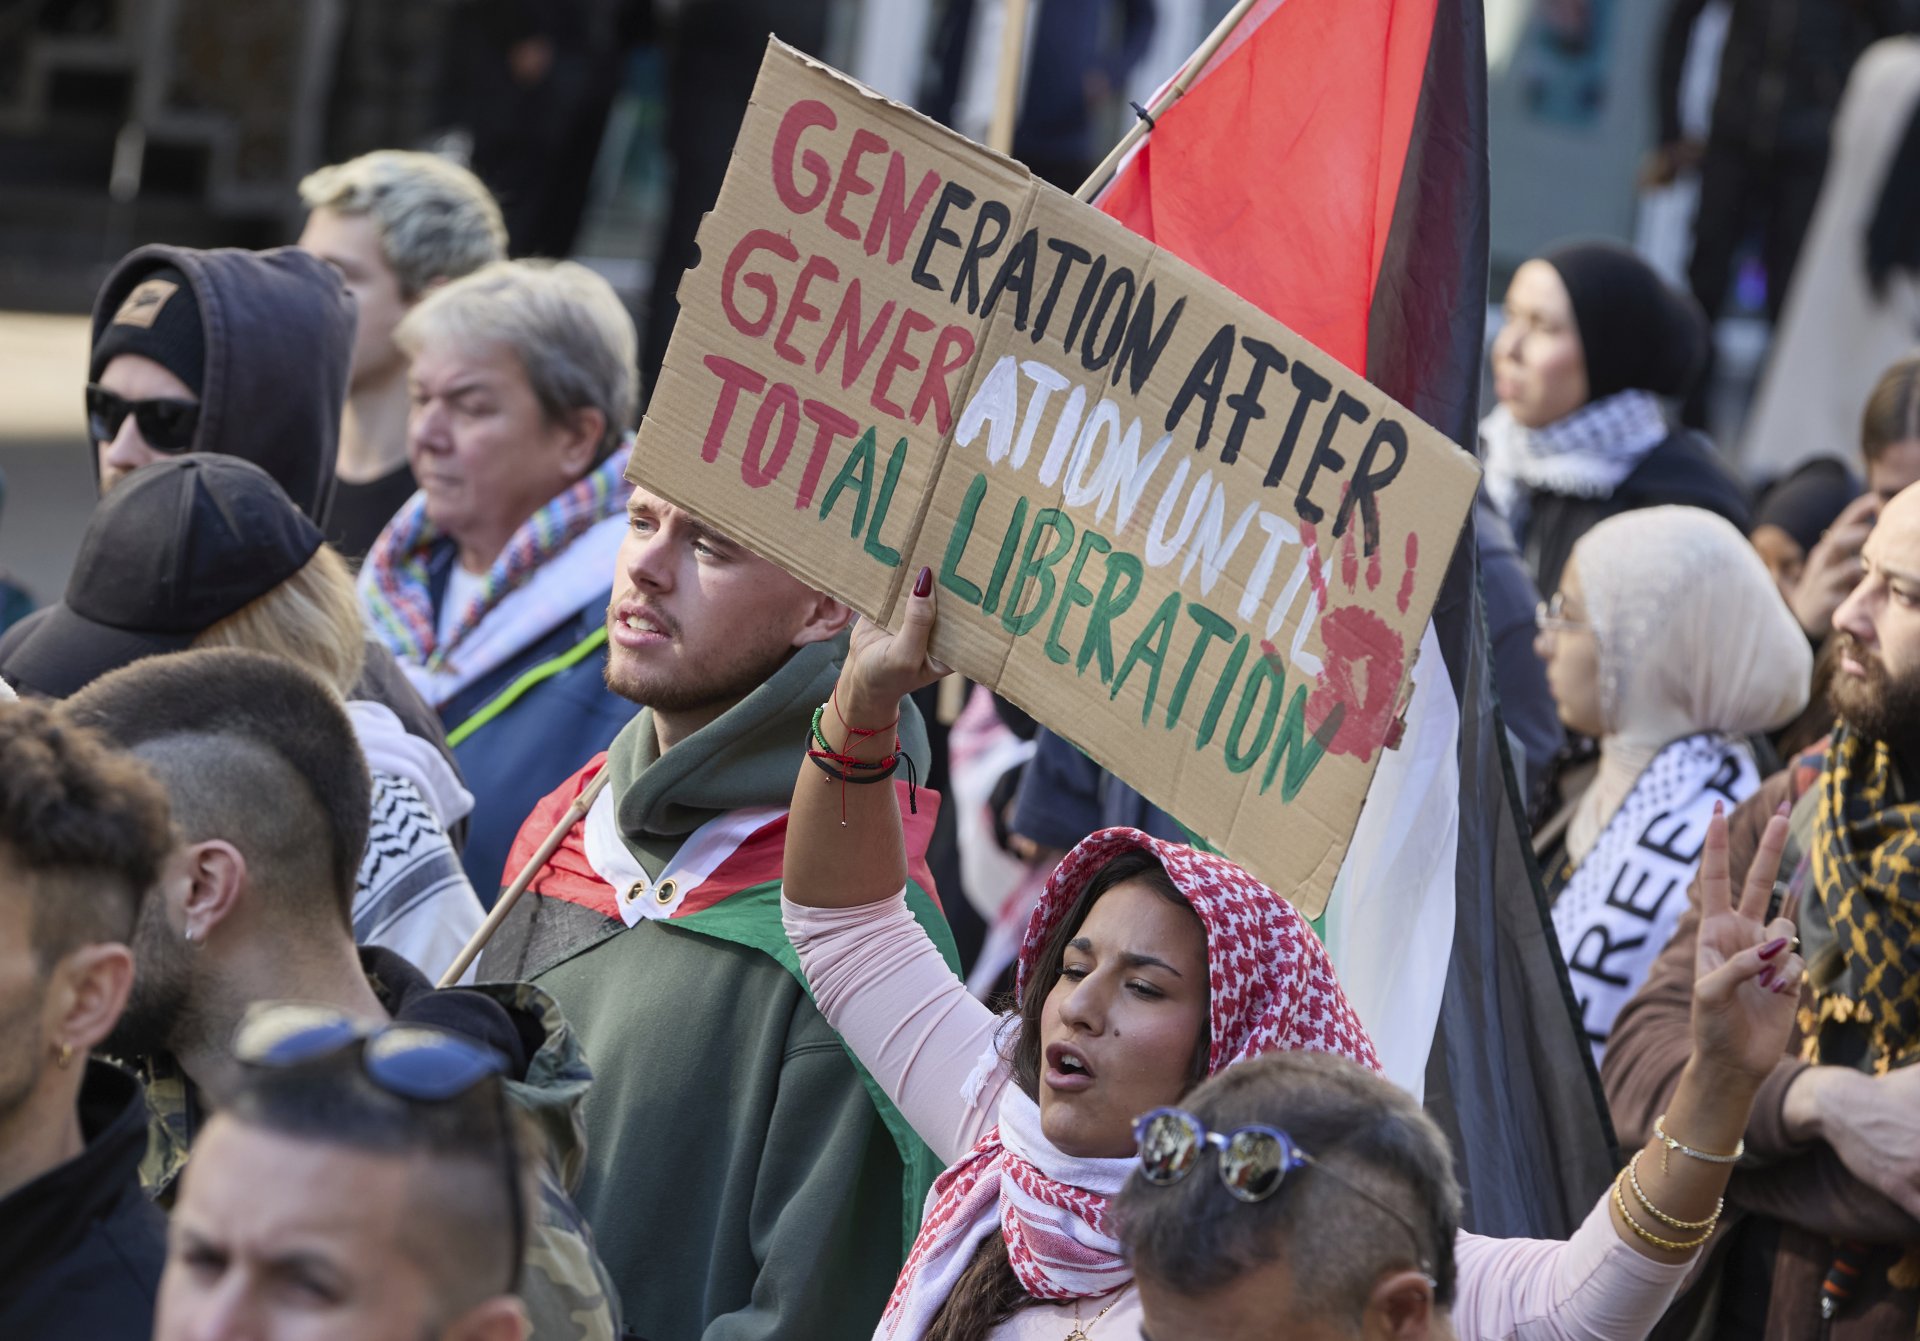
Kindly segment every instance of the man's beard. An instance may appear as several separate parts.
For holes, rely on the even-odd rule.
[[[126,1008],[100,1050],[118,1058],[130,1060],[165,1055],[173,1048],[190,1005],[194,954],[167,922],[161,891],[153,890],[146,896],[133,939],[135,971]]]
[[[741,700],[766,681],[783,666],[795,650],[790,643],[772,648],[750,644],[733,646],[713,664],[697,667],[682,666],[680,674],[645,671],[616,672],[615,653],[611,650],[604,665],[604,679],[610,692],[657,713],[681,714],[728,706]]]
[[[1920,678],[1909,682],[1894,679],[1878,656],[1864,648],[1852,634],[1838,630],[1834,633],[1834,654],[1852,659],[1864,669],[1864,677],[1836,669],[1827,694],[1844,725],[1859,735],[1887,743],[1900,758],[1920,763]]]

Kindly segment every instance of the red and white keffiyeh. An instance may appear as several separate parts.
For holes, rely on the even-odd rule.
[[[998,1228],[1007,1241],[1012,1267],[1030,1296],[1047,1301],[1094,1297],[1120,1287],[1132,1278],[1109,1221],[1110,1204],[1134,1166],[1133,1159],[1084,1159],[1067,1156],[1046,1142],[1035,1100],[1011,1083],[1004,1090],[996,1126],[935,1182],[922,1225],[875,1337],[891,1341],[918,1341],[988,1233]],[[1113,857],[1137,847],[1156,856],[1204,925],[1209,963],[1210,1007],[1209,1075],[1248,1058],[1279,1050],[1331,1052],[1379,1071],[1374,1046],[1340,988],[1327,955],[1305,920],[1281,897],[1226,858],[1161,841],[1135,829],[1115,828],[1093,833],[1064,858],[1048,881],[1022,943],[1016,981],[1022,994],[1034,963],[1090,878]]]

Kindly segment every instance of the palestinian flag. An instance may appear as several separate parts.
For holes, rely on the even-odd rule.
[[[1095,203],[1115,218],[1219,280],[1364,376],[1473,451],[1487,281],[1486,54],[1479,0],[1259,0],[1244,14],[1181,99],[1165,110]],[[1394,1079],[1419,1094],[1454,1142],[1471,1230],[1497,1236],[1565,1237],[1587,1215],[1612,1173],[1612,1138],[1587,1050],[1572,1016],[1497,711],[1470,519],[1424,641],[1403,743],[1383,756],[1327,916],[1327,940],[1338,968]]]
[[[631,927],[641,920],[669,921],[678,929],[760,951],[781,964],[811,997],[813,993],[783,926],[780,905],[788,810],[785,806],[748,807],[724,813],[688,835],[659,879],[650,878],[619,837],[611,789],[603,789],[585,817],[574,823],[528,887],[529,894],[574,904]],[[907,782],[894,783],[908,856],[907,904],[957,974],[959,958],[925,858],[941,803],[938,794],[923,788],[914,803]],[[849,1048],[847,1052],[903,1160],[902,1254],[912,1247],[930,1185],[944,1167]],[[603,751],[537,805],[522,827],[504,869],[520,871],[608,761]]]

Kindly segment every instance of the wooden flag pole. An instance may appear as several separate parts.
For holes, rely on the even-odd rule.
[[[443,988],[454,986],[497,931],[537,874],[562,843],[568,831],[583,818],[610,777],[611,766],[603,766],[600,772],[590,781],[501,896],[489,915],[439,980],[438,987]]]
[[[1165,89],[1148,109],[1146,117],[1138,117],[1128,131],[1075,193],[1075,198],[1090,203],[1116,174],[1120,165],[1137,144],[1150,132],[1151,124],[1184,95],[1240,22],[1259,0],[1238,0],[1189,59],[1175,80]]]
[[[1003,21],[995,99],[987,141],[988,147],[1003,155],[1010,155],[1022,70],[1028,0],[1003,0]]]

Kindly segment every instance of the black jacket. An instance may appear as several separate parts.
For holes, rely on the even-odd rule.
[[[1693,506],[1724,517],[1746,534],[1751,528],[1751,506],[1746,489],[1724,467],[1705,438],[1687,429],[1677,429],[1654,448],[1610,496],[1589,499],[1540,490],[1530,494],[1521,549],[1541,594],[1551,596],[1557,589],[1566,563],[1576,542],[1591,528],[1608,517],[1636,509],[1667,505]]]
[[[10,1341],[146,1341],[151,1334],[156,1294],[165,1256],[165,1220],[141,1192],[137,1169],[146,1146],[147,1116],[137,1080],[107,1062],[89,1061],[79,1105],[85,1150],[0,1201],[0,1336]]]
[[[154,269],[171,264],[187,276],[201,315],[206,354],[198,424],[191,450],[239,456],[264,468],[314,522],[325,529],[334,489],[334,472],[357,318],[355,302],[333,267],[292,246],[261,252],[232,249],[202,250],[150,244],[131,253],[118,264],[97,296],[92,327],[95,345],[128,294]],[[87,454],[98,479],[98,453]]]
[[[1854,61],[1874,40],[1912,30],[1917,16],[1914,0],[1733,0],[1720,61],[1710,134],[1715,143],[1762,160],[1778,155],[1824,161],[1832,119]],[[1655,96],[1662,143],[1680,140],[1679,92],[1694,24],[1710,0],[1672,0],[1659,51]]]

